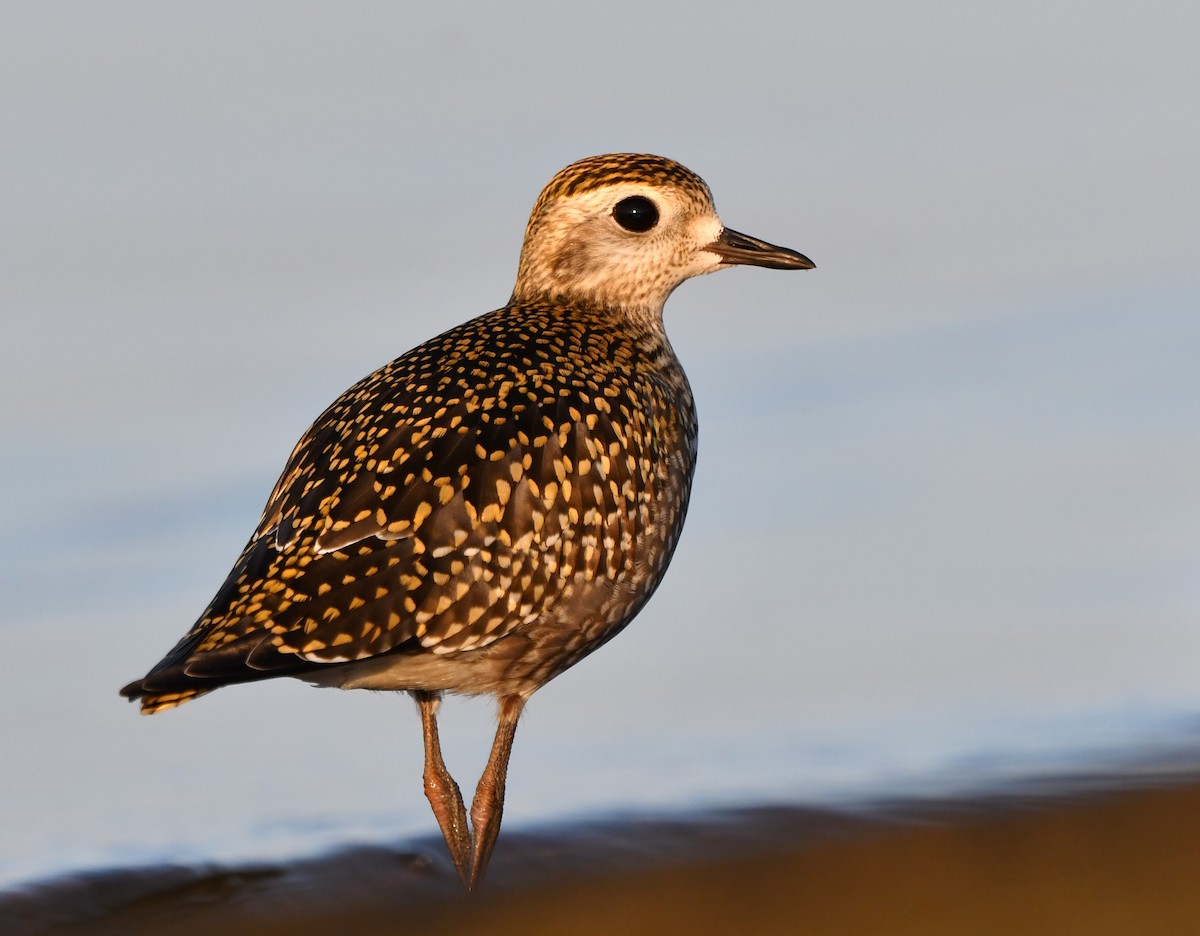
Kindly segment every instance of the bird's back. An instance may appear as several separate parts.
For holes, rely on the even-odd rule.
[[[414,349],[355,384],[321,415],[295,448],[256,530],[221,589],[194,627],[148,676],[123,690],[152,712],[222,685],[281,675],[299,675],[338,685],[500,693],[528,693],[616,633],[640,608],[661,579],[682,525],[695,461],[696,423],[690,388],[662,330],[661,318],[635,318],[548,300],[513,304],[465,323]]]

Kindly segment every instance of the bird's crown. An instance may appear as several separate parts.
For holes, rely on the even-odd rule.
[[[712,202],[711,192],[703,179],[676,161],[663,157],[647,154],[622,153],[593,156],[579,160],[559,171],[544,188],[531,214],[536,217],[547,203],[588,191],[623,183],[638,183],[653,187],[672,187],[690,193],[699,201]]]

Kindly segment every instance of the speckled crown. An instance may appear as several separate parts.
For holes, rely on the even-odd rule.
[[[656,155],[619,153],[593,156],[576,161],[558,172],[543,189],[532,211],[535,218],[549,202],[601,187],[621,183],[643,183],[651,185],[670,185],[690,193],[702,200],[712,201],[711,191],[703,179],[676,161]]]

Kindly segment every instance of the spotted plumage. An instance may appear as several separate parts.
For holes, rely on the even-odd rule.
[[[190,631],[147,675],[121,691],[152,714],[224,685],[286,675],[345,688],[409,690],[421,703],[426,735],[426,787],[460,873],[468,887],[480,882],[498,829],[504,770],[521,705],[536,689],[620,631],[644,605],[661,580],[682,529],[696,456],[697,426],[692,394],[663,329],[661,306],[683,279],[739,262],[793,269],[812,266],[802,255],[723,229],[704,181],[675,162],[655,156],[621,154],[581,160],[556,175],[539,197],[529,221],[514,291],[509,303],[427,341],[353,385],[322,414],[296,446],[245,549],[213,600]],[[474,841],[456,787],[440,761],[434,716],[440,693],[494,694],[501,702],[501,729],[476,800]]]

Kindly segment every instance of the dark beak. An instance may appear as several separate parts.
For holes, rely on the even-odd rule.
[[[774,245],[750,236],[725,228],[717,240],[703,249],[718,255],[725,264],[744,264],[776,269],[815,269],[815,264],[804,255],[791,249]]]

